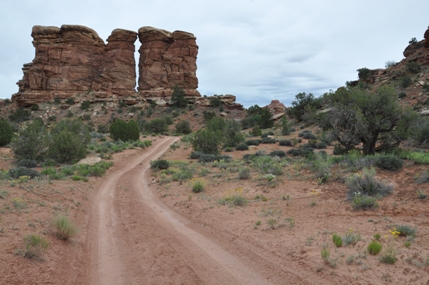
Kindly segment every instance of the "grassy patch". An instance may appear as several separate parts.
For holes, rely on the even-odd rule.
[[[74,236],[77,232],[78,230],[76,226],[70,221],[68,217],[62,215],[58,215],[53,219],[52,224],[54,231],[55,236],[59,239],[62,240],[67,240]]]

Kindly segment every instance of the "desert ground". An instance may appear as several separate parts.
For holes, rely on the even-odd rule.
[[[332,169],[337,178],[323,184],[318,184],[311,171],[298,163],[287,163],[282,166],[284,175],[268,178],[252,168],[249,179],[239,179],[237,168],[244,166],[243,155],[261,150],[268,152],[280,146],[263,144],[249,150],[224,153],[238,159],[231,162],[201,163],[189,159],[192,148],[178,137],[149,137],[152,142],[151,147],[129,149],[113,155],[113,165],[102,178],[91,177],[88,182],[80,181],[39,179],[15,183],[0,179],[0,189],[6,193],[0,200],[0,284],[334,284],[429,284],[429,198],[420,199],[417,193],[429,193],[429,184],[416,184],[414,180],[417,173],[427,170],[425,166],[406,161],[402,170],[394,173],[377,169],[377,177],[395,185],[394,193],[378,201],[379,206],[372,210],[354,210],[345,198],[346,186],[341,180],[342,169]],[[58,240],[52,233],[51,219],[59,212],[68,216],[79,227],[79,233],[67,241]],[[40,259],[28,259],[19,254],[23,246],[23,237],[28,234],[40,234],[50,242]],[[184,165],[193,171],[193,178],[175,180],[167,173],[150,169],[150,162],[160,158],[167,160],[178,169]],[[6,170],[13,165],[13,155],[9,148],[0,148],[0,169]],[[397,237],[391,233],[397,225],[408,225],[416,230],[415,238]],[[378,255],[368,254],[367,247],[377,233],[384,250]],[[357,237],[356,242],[336,247],[332,241],[332,234]],[[393,265],[380,262],[380,255],[390,248],[395,252],[397,260]],[[192,191],[192,186],[198,179],[205,187],[199,194]],[[235,204],[230,202],[232,196],[241,196],[245,202]],[[330,256],[322,258],[322,249],[329,250]]]

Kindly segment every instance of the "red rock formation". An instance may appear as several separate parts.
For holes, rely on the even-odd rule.
[[[33,44],[36,50],[35,57],[32,63],[24,64],[23,71],[23,78],[18,83],[20,91],[12,96],[12,100],[22,106],[26,106],[45,101],[51,101],[56,97],[67,98],[80,93],[91,91],[95,98],[106,98],[114,95],[122,97],[136,94],[140,99],[171,96],[172,89],[176,84],[184,88],[187,96],[200,96],[197,90],[198,82],[196,75],[196,58],[198,50],[194,36],[189,33],[177,31],[173,33],[153,28],[143,28],[139,30],[140,41],[144,43],[140,49],[141,57],[139,67],[140,78],[139,83],[140,96],[135,92],[136,80],[135,61],[134,57],[135,51],[134,43],[138,37],[136,32],[116,28],[107,39],[107,46],[94,30],[83,26],[71,25],[64,25],[60,27],[34,26],[32,30]]]
[[[425,32],[424,34],[425,42],[425,47],[429,48],[429,27]]]
[[[195,96],[199,97],[200,95],[196,89],[198,86],[198,80],[196,76],[196,61],[198,50],[195,37],[193,34],[181,31],[176,31],[172,33],[164,30],[151,27],[143,27],[138,30],[139,40],[142,44],[139,50],[140,55],[139,66],[139,84],[138,91],[146,97],[171,97],[172,89],[176,84],[185,89],[186,96],[191,97]]]

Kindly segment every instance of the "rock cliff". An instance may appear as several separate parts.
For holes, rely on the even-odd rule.
[[[130,97],[137,98],[134,102],[155,98],[171,96],[172,89],[176,84],[184,89],[187,97],[199,97],[198,86],[198,80],[196,76],[196,61],[198,50],[195,36],[186,32],[176,31],[172,33],[150,27],[139,28],[139,33],[121,29],[115,29],[107,39],[107,44],[101,39],[95,31],[85,26],[71,25],[64,25],[60,28],[48,26],[34,26],[32,30],[33,44],[35,48],[35,59],[30,63],[23,65],[23,78],[18,82],[19,92],[12,96],[12,100],[23,106],[27,106],[45,101],[51,101],[55,98],[65,99],[80,93],[90,92],[95,100]],[[138,36],[142,45],[140,49],[138,92],[135,91],[136,83],[135,42]]]

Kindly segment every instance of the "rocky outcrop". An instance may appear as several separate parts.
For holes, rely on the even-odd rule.
[[[278,100],[272,100],[271,102],[267,107],[273,115],[281,113],[284,114],[286,110],[286,106]]]
[[[171,33],[166,31],[148,27],[144,27],[139,30],[139,34],[135,32],[121,29],[115,29],[108,38],[106,45],[95,31],[85,26],[71,25],[64,25],[60,28],[48,26],[34,26],[32,30],[33,44],[36,51],[34,60],[23,67],[23,78],[18,82],[19,92],[12,96],[12,100],[16,102],[21,106],[27,106],[45,101],[51,101],[57,97],[63,99],[82,93],[90,93],[95,101],[111,98],[132,97],[142,101],[148,98],[170,97],[175,84],[182,87],[188,97],[200,97],[197,90],[198,82],[196,75],[196,61],[198,50],[195,36],[189,33],[178,31]],[[139,50],[141,56],[139,66],[139,92],[135,91],[136,83],[135,42],[138,34],[143,47]]]
[[[198,86],[198,80],[196,76],[196,60],[198,52],[198,47],[196,43],[196,38],[193,34],[181,31],[176,31],[172,33],[164,30],[151,27],[141,27],[138,32],[141,45],[139,51],[140,55],[139,66],[139,85],[138,89],[139,93],[147,97],[171,97],[172,89],[176,84],[184,89],[187,96],[201,96],[196,89]]]
[[[429,28],[425,31],[424,35],[425,43],[425,47],[428,48],[429,48]]]

